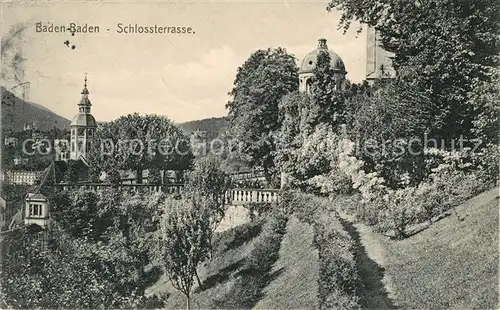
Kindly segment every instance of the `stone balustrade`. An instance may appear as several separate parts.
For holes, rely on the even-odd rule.
[[[137,192],[139,191],[152,193],[155,192],[163,192],[169,194],[181,194],[185,184],[168,184],[164,185],[144,184],[124,184],[94,183],[77,183],[75,184],[58,184],[58,186],[66,190],[73,189],[81,189],[95,191],[101,191],[107,188],[114,188],[119,190]],[[231,189],[226,192],[226,201],[233,205],[241,205],[251,203],[275,203],[279,201],[279,190],[275,189]]]
[[[228,198],[231,204],[236,205],[246,204],[251,203],[275,203],[279,201],[279,190],[275,189],[232,189],[227,192]]]

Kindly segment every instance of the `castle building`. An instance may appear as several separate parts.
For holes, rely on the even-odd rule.
[[[318,40],[318,47],[314,50],[306,55],[303,59],[300,66],[299,71],[299,92],[309,93],[311,92],[312,78],[314,75],[314,70],[316,66],[318,56],[321,52],[325,52],[329,53],[330,59],[330,64],[332,69],[334,73],[335,85],[337,89],[341,90],[345,89],[345,77],[347,73],[345,69],[345,66],[343,61],[338,54],[328,49],[327,40],[323,38]]]
[[[85,160],[87,157],[87,153],[90,149],[94,136],[97,124],[94,118],[91,114],[91,107],[92,105],[88,97],[89,93],[87,86],[87,77],[85,77],[84,87],[81,93],[82,97],[78,106],[78,113],[74,116],[70,125],[71,138],[70,139],[70,159],[75,160],[82,158]]]

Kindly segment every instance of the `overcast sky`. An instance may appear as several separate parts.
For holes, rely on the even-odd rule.
[[[340,13],[326,11],[326,1],[240,2],[236,3],[220,2],[203,3],[198,1],[189,3],[113,3],[109,2],[44,4],[10,7],[3,3],[1,14],[2,38],[6,35],[12,25],[22,22],[31,24],[17,40],[13,40],[6,57],[21,49],[24,59],[24,80],[31,82],[29,99],[44,106],[69,119],[76,113],[84,76],[87,71],[93,116],[99,121],[113,120],[121,115],[135,112],[163,114],[178,122],[226,115],[225,105],[238,67],[257,49],[282,46],[299,59],[316,47],[318,38],[325,37],[328,41],[328,46],[344,60],[349,79],[357,83],[365,77],[366,35],[356,35],[356,26],[345,35],[337,29]],[[137,34],[118,34],[116,25],[120,22],[126,24],[177,26],[190,26],[196,31],[194,35]],[[101,29],[99,34],[35,33],[35,22],[52,22],[57,25],[81,24],[98,25]],[[62,43],[67,40],[77,47],[73,50]],[[12,86],[14,81],[4,80],[3,85]]]

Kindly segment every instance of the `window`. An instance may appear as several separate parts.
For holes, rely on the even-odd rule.
[[[30,204],[29,207],[29,216],[32,217],[41,217],[42,215],[42,205],[40,204]]]

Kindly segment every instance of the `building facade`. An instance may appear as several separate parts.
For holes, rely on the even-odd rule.
[[[0,174],[0,181],[12,184],[27,185],[33,185],[39,177],[41,173],[41,171],[2,171]]]
[[[91,113],[91,107],[92,105],[88,97],[89,96],[89,92],[87,88],[87,78],[85,77],[84,87],[81,93],[82,97],[78,106],[78,113],[73,118],[70,127],[70,159],[75,160],[82,158],[87,159],[87,153],[91,147],[97,125],[95,120]]]
[[[347,72],[346,72],[344,63],[340,56],[334,52],[328,49],[327,40],[323,38],[318,40],[318,47],[314,50],[306,55],[303,59],[300,66],[299,71],[299,91],[306,93],[310,93],[311,91],[312,79],[317,62],[318,55],[323,52],[329,53],[330,59],[330,65],[334,73],[335,84],[335,88],[341,90],[345,89],[345,80]]]
[[[42,194],[38,193],[36,194],[27,194],[25,201],[25,209],[24,224],[27,226],[35,224],[39,226],[44,229],[48,227],[50,218],[49,214],[48,201],[46,197]]]

